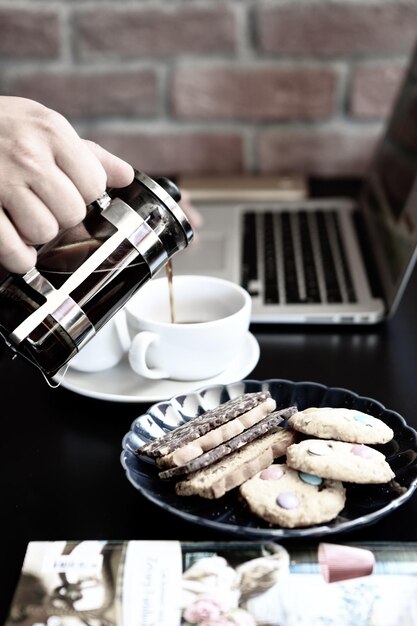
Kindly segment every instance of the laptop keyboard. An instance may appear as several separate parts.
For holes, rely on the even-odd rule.
[[[353,303],[357,301],[335,210],[310,211],[276,211],[268,210],[264,212],[247,211],[243,216],[242,232],[243,236],[242,255],[243,253],[242,285],[254,296],[261,296],[265,304],[339,303],[346,302]]]

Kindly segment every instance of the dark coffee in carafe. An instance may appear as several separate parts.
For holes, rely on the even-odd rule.
[[[52,241],[39,249],[36,267],[23,276],[10,274],[0,282],[0,332],[9,347],[40,369],[47,379],[52,379],[116,312],[121,309],[136,291],[166,264],[176,252],[186,247],[192,239],[192,229],[185,215],[177,203],[180,198],[180,192],[171,181],[164,179],[153,180],[141,172],[135,172],[135,180],[127,188],[110,190],[87,208],[87,215],[82,224],[61,233]]]

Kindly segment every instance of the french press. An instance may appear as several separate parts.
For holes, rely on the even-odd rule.
[[[84,221],[77,226],[63,231],[50,242],[39,248],[36,266],[24,275],[8,274],[0,283],[0,333],[11,350],[24,358],[39,369],[51,384],[53,379],[100,329],[120,310],[139,288],[165,266],[175,253],[187,246],[193,238],[191,225],[179,205],[180,192],[173,182],[165,178],[154,180],[141,172],[135,171],[134,181],[123,189],[110,189],[88,207]]]

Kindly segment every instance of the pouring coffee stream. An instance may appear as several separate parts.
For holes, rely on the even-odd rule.
[[[108,191],[88,207],[86,216],[82,224],[62,232],[53,240],[39,249],[36,267],[23,276],[9,273],[0,283],[0,333],[10,349],[39,369],[50,384],[57,375],[62,376],[71,359],[128,301],[131,297],[181,250],[188,246],[193,237],[192,228],[185,214],[177,203],[181,198],[180,191],[173,182],[165,178],[154,180],[136,170],[134,180],[128,187]]]
[[[176,323],[175,302],[173,284],[173,267],[172,262],[173,261],[169,260],[166,266],[166,271],[168,286],[169,293],[170,313],[170,319],[171,323]]]

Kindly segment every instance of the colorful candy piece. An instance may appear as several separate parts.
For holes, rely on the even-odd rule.
[[[323,480],[322,478],[316,475],[304,472],[300,471],[302,472],[299,472],[299,476],[305,483],[318,486],[318,485],[322,484]]]
[[[374,457],[374,455],[375,451],[371,448],[370,447],[363,444],[356,444],[351,447],[351,452],[356,455],[362,458],[366,459],[370,459]]]
[[[294,509],[298,507],[300,503],[297,495],[293,492],[282,492],[277,496],[276,501],[279,506],[285,509],[289,510]]]
[[[312,440],[309,445],[308,448],[308,452],[313,455],[320,456],[324,456],[330,453],[331,451],[331,446],[327,442],[321,441]]]
[[[272,465],[271,465],[260,473],[260,478],[263,480],[277,480],[283,477],[284,473],[284,471],[280,465],[274,464]]]

